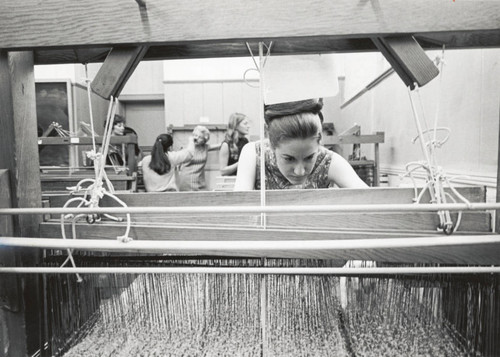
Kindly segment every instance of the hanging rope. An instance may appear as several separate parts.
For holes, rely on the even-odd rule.
[[[435,62],[440,68],[440,75],[438,93],[438,99],[433,128],[428,128],[422,100],[420,94],[418,86],[412,91],[418,95],[418,102],[420,107],[421,117],[419,117],[416,104],[412,95],[412,92],[408,86],[408,92],[412,111],[417,131],[417,136],[411,141],[414,143],[419,140],[425,160],[418,162],[411,162],[406,165],[406,172],[402,177],[410,177],[415,188],[415,203],[420,203],[424,194],[428,191],[431,197],[431,203],[438,204],[445,204],[451,201],[455,204],[459,200],[469,205],[471,204],[466,198],[459,194],[451,182],[458,177],[448,178],[442,167],[437,165],[436,154],[436,149],[441,148],[448,139],[451,131],[445,127],[437,127],[440,110],[440,100],[442,88],[444,57],[444,45],[441,57],[437,57]],[[454,223],[449,210],[437,211],[440,222],[438,228],[446,234],[451,234],[458,229],[461,219],[462,212],[460,211]],[[420,193],[418,193],[414,173],[421,169],[425,170],[426,177],[426,182]],[[446,132],[446,136],[440,140],[436,139],[438,131],[442,131]],[[445,187],[449,188],[455,196],[445,191]],[[421,120],[424,124],[425,128],[423,130]],[[428,139],[430,133],[432,136]]]
[[[115,190],[105,171],[106,159],[108,155],[113,124],[113,119],[115,115],[118,101],[111,96],[106,119],[106,124],[104,132],[102,145],[99,152],[97,151],[96,138],[92,108],[90,80],[86,78],[90,123],[93,149],[86,154],[93,161],[94,173],[95,177],[81,180],[76,186],[68,188],[71,195],[79,193],[83,193],[83,197],[75,197],[70,199],[64,204],[63,208],[67,208],[76,202],[78,208],[85,207],[92,208],[98,208],[100,200],[105,196],[109,197],[123,207],[128,206],[114,194]],[[87,223],[92,224],[100,220],[100,215],[95,213],[91,214],[61,214],[60,219],[62,238],[67,239],[65,228],[66,221],[69,220],[71,224],[71,229],[72,239],[77,239],[76,234],[76,223],[81,220],[85,219]],[[126,213],[127,221],[125,234],[117,237],[118,241],[126,243],[133,239],[129,237],[131,222],[130,213]],[[72,267],[76,269],[76,265],[72,253],[73,249],[66,249],[68,256],[61,266],[64,267],[67,263],[71,263]],[[117,222],[123,220],[105,213],[102,215]],[[81,276],[77,273],[77,281],[82,282]],[[102,183],[106,182],[106,188]]]

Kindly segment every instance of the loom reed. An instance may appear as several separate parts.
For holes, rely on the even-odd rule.
[[[327,275],[249,274],[87,274],[80,285],[72,275],[49,275],[50,326],[53,355],[76,356],[346,356],[493,356],[499,351],[496,339],[499,329],[499,281],[495,274],[475,278],[452,275],[353,277],[341,278]],[[108,256],[101,259],[90,258],[86,265],[133,266],[183,266],[230,267],[247,266],[306,267],[338,266],[339,261],[292,259],[267,259],[225,258],[171,259],[165,256],[127,256],[114,259]],[[81,267],[86,258],[76,256]]]

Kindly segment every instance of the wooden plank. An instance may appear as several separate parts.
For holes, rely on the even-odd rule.
[[[327,229],[396,230],[403,231],[407,230],[432,231],[439,225],[437,213],[376,214],[315,214],[311,215],[295,214],[267,214],[269,227],[320,228]],[[268,205],[298,205],[345,204],[412,203],[414,192],[412,188],[384,188],[378,187],[364,190],[352,189],[298,190],[269,191],[266,193]],[[159,206],[172,207],[260,205],[260,193],[256,191],[241,192],[215,191],[211,192],[142,193],[118,194],[117,197],[129,206]],[[195,219],[190,215],[133,214],[132,221],[136,224],[181,224],[245,226],[257,226],[261,220],[258,215],[225,214],[197,215]],[[491,218],[488,212],[466,212],[462,215],[459,231],[486,232],[491,231]],[[458,189],[460,193],[471,202],[485,202],[486,192],[484,187],[466,187]],[[70,197],[69,195],[47,196],[51,207],[62,207]],[[100,207],[117,206],[116,202],[105,197],[100,202]],[[424,195],[423,202],[429,202],[429,196]],[[456,214],[451,215],[456,220]]]
[[[94,178],[94,175],[82,176],[69,176],[41,175],[41,186],[42,192],[51,191],[64,191],[68,192],[67,187],[73,187],[77,185],[82,179]],[[108,177],[113,185],[115,190],[126,190],[131,188],[133,183],[136,179],[135,177],[122,175],[122,176],[117,175],[114,177]]]
[[[267,39],[292,37],[329,36],[340,36],[355,38],[392,33],[405,34],[476,31],[492,30],[498,33],[500,5],[497,1],[443,1],[423,0],[409,4],[394,0],[379,1],[375,6],[370,2],[359,3],[348,0],[331,1],[317,0],[300,0],[290,3],[284,0],[269,0],[265,4],[238,0],[231,2],[231,6],[222,6],[215,0],[206,1],[192,0],[177,2],[158,0],[148,0],[146,16],[141,16],[141,10],[134,1],[127,1],[117,7],[115,0],[101,0],[97,6],[93,0],[71,1],[62,6],[58,0],[24,0],[21,4],[7,1],[0,2],[0,48],[9,49],[101,45],[126,45],[146,43],[176,43],[188,41],[217,41],[227,39]],[[125,18],[128,26],[122,26]]]
[[[445,245],[419,246],[419,238],[407,238],[404,242],[410,242],[407,246],[359,248],[356,240],[375,239],[380,240],[384,236],[349,235],[318,231],[267,230],[257,229],[238,229],[175,227],[168,228],[153,226],[133,226],[129,235],[137,240],[152,241],[157,240],[180,241],[190,240],[208,242],[216,241],[220,242],[249,241],[256,243],[255,249],[209,249],[192,245],[188,248],[172,250],[170,254],[180,255],[184,254],[224,256],[257,257],[280,258],[299,258],[353,260],[373,260],[381,262],[416,263],[469,264],[489,265],[500,263],[500,243],[483,243],[463,245],[451,239]],[[78,239],[114,239],[124,233],[124,225],[102,224],[91,225],[77,224],[76,229]],[[312,242],[323,241],[329,244],[342,239],[349,239],[357,248],[316,249],[308,247]],[[287,241],[298,240],[303,248],[292,249],[266,248],[269,242],[282,240]],[[54,238],[61,237],[60,226],[55,222],[43,224],[42,237]],[[134,252],[138,251],[131,247],[130,251]],[[66,234],[70,233],[69,225]],[[259,242],[267,244],[259,246]],[[126,243],[122,246],[127,250]]]
[[[45,174],[41,175],[42,182],[77,182],[83,179],[92,178],[94,177],[93,172],[89,172],[89,175],[75,174],[65,175],[49,174]],[[123,175],[107,175],[110,181],[132,181],[135,179],[129,176]]]
[[[276,213],[266,215],[268,228],[315,230],[344,230],[343,234],[364,234],[368,231],[379,236],[412,232],[435,232],[439,222],[438,214],[431,212],[420,212],[383,214],[374,212],[361,214],[343,213],[308,214]],[[325,190],[267,191],[268,205],[297,205],[345,204],[412,203],[413,190],[409,188],[373,188],[365,190],[335,189]],[[129,206],[167,206],[174,207],[259,205],[260,193],[256,191],[244,192],[188,192],[160,194],[156,193],[121,194],[117,196]],[[185,214],[134,214],[130,217],[134,225],[153,225],[167,229],[165,225],[172,225],[225,227],[258,227],[260,223],[260,215],[250,214],[205,214],[201,215]],[[463,212],[457,232],[491,232],[491,215],[487,212]],[[472,202],[485,202],[485,189],[480,187],[460,188],[460,192]],[[51,207],[61,207],[70,196],[58,195],[49,197]],[[101,202],[101,206],[117,206],[116,202],[105,198]],[[459,214],[452,212],[452,218],[455,223]],[[188,230],[183,236],[190,236]]]
[[[365,189],[331,189],[309,190],[271,190],[266,192],[267,205],[297,205],[348,204],[412,203],[414,192],[413,188],[377,187]],[[234,192],[201,192],[143,193],[121,194],[117,196],[129,206],[154,206],[177,207],[200,206],[229,206],[260,205],[260,191]],[[458,191],[471,202],[486,202],[486,187],[459,187]],[[51,207],[62,207],[70,196],[57,195],[49,198]],[[101,202],[102,207],[114,204],[105,197]],[[429,202],[429,195],[425,194],[421,202]]]
[[[378,50],[370,38],[346,36],[322,36],[299,38],[281,38],[273,40],[273,55],[314,54],[320,53],[371,52]],[[150,45],[148,52],[144,56],[144,60],[157,60],[203,58],[238,57],[250,56],[244,40],[218,41],[214,42],[191,42]],[[421,34],[412,32],[425,50],[434,49],[441,49],[443,44],[448,49],[500,47],[500,31],[497,29],[466,32],[438,32]],[[35,49],[35,64],[80,63],[102,62],[112,47],[99,47],[95,48],[83,47],[85,48],[61,49]]]
[[[373,38],[374,43],[403,81],[406,86],[413,90],[416,84],[421,87],[425,85],[439,74],[439,71],[433,62],[429,58],[413,36],[395,36],[391,37]]]
[[[38,138],[38,145],[92,145],[92,137],[84,136],[79,137],[42,137]],[[116,145],[121,144],[137,144],[137,136],[133,135],[126,135],[122,136],[110,136],[110,144]],[[95,139],[96,144],[102,144],[103,138],[102,136],[96,136]]]
[[[94,92],[105,99],[109,99],[112,97],[118,97],[130,76],[144,56],[147,50],[148,46],[136,46],[138,47],[117,48],[113,48],[108,55],[91,83],[91,87]]]
[[[329,230],[340,230],[358,232],[383,232],[382,236],[400,232],[436,232],[439,224],[439,219],[436,213],[364,214],[340,214],[336,213],[324,214],[313,213],[315,214],[266,214],[267,222],[266,227],[271,228],[312,230],[316,229]],[[179,215],[133,214],[130,221],[135,225],[155,225],[160,226],[177,225],[240,227],[257,227],[260,223],[260,215],[235,215],[229,214]],[[463,214],[459,225],[458,232],[491,232],[491,214],[484,212],[468,212]],[[452,214],[452,220],[456,222],[456,214]],[[125,215],[120,215],[121,219],[125,219]]]

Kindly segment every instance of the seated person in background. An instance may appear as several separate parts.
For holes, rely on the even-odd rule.
[[[145,156],[141,163],[144,183],[147,192],[179,191],[176,181],[175,174],[176,166],[188,161],[193,157],[194,149],[194,142],[192,137],[189,138],[189,142],[187,148],[179,151],[170,151],[173,144],[173,139],[171,135],[167,134],[160,134],[156,139],[151,151],[151,155]]]
[[[207,144],[210,137],[210,132],[205,126],[196,126],[193,131],[193,136],[195,148],[193,157],[187,162],[181,165],[179,171],[178,182],[180,191],[195,191],[206,190],[205,172],[205,168],[208,156],[208,151],[214,150],[218,149],[219,145],[211,146]]]
[[[265,164],[265,189],[329,188],[333,184],[343,188],[363,188],[368,187],[359,177],[347,161],[339,155],[327,149],[321,145],[322,131],[322,124],[318,115],[323,105],[321,98],[301,101],[270,105],[266,105],[264,114],[267,126],[269,140],[248,143],[243,149],[240,157],[237,176],[234,191],[260,189],[260,160],[261,150],[264,150]]]
[[[236,175],[238,166],[238,162],[241,151],[244,145],[248,143],[246,136],[249,133],[250,125],[249,121],[246,115],[239,113],[232,113],[229,119],[228,125],[224,140],[220,146],[219,157],[219,167],[222,176]]]
[[[132,128],[125,126],[125,119],[123,116],[116,114],[114,117],[112,131],[111,135],[116,136],[133,135],[137,136],[137,133]],[[106,162],[107,164],[117,166],[123,166],[124,162],[128,161],[128,157],[124,159],[121,145],[110,145]],[[135,144],[135,149],[136,163],[141,159],[142,155],[141,149],[139,148],[138,144]]]

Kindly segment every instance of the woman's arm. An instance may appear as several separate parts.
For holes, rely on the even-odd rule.
[[[229,148],[227,143],[223,142],[220,147],[219,156],[219,167],[221,175],[224,176],[233,174],[237,170],[238,166],[238,162],[235,163],[231,165],[228,165],[229,159]]]
[[[343,157],[336,153],[332,151],[333,155],[328,173],[329,180],[333,182],[342,188],[367,188],[368,186],[356,173],[350,164]]]
[[[170,161],[171,166],[174,167],[181,164],[191,161],[191,160],[193,156],[193,152],[192,152],[187,149],[180,149],[182,150],[174,151],[169,151],[168,153],[168,157]]]
[[[255,186],[256,170],[256,155],[255,142],[252,142],[245,145],[242,150],[239,158],[239,162],[234,191],[244,191],[253,190]]]
[[[192,136],[188,138],[188,144],[186,148],[178,151],[169,151],[168,154],[169,159],[172,166],[176,166],[186,162],[189,162],[192,158],[194,154],[195,149],[194,140]]]

